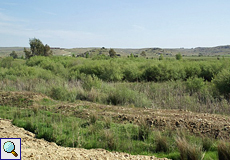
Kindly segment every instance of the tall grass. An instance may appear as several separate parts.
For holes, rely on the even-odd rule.
[[[202,160],[204,157],[204,155],[203,155],[201,147],[193,144],[189,144],[185,138],[178,137],[177,136],[176,141],[180,154],[180,156],[181,160]]]
[[[220,160],[229,160],[230,158],[230,144],[227,142],[221,141],[218,145],[218,156]]]

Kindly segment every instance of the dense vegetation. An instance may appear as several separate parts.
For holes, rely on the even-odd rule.
[[[194,60],[174,59],[151,59],[130,57],[128,58],[111,58],[104,55],[99,55],[91,58],[50,56],[52,57],[34,56],[26,60],[9,57],[0,59],[0,90],[9,91],[30,91],[42,93],[51,97],[56,100],[75,102],[77,100],[85,100],[98,103],[118,105],[126,105],[138,107],[150,107],[156,109],[164,108],[167,109],[184,109],[199,112],[229,114],[230,76],[230,59],[192,61]],[[192,155],[189,150],[190,149],[197,153],[198,159],[202,157],[202,149],[193,145],[190,146],[190,140],[201,147],[201,139],[192,137],[185,139],[184,135],[177,139],[169,136],[169,131],[159,133],[146,128],[144,123],[138,126],[133,124],[117,124],[109,120],[98,119],[93,114],[90,121],[77,118],[72,115],[67,117],[55,112],[42,110],[38,111],[28,110],[19,111],[14,108],[15,112],[9,111],[13,114],[5,114],[10,117],[3,117],[14,119],[13,123],[26,128],[36,133],[38,138],[44,138],[50,141],[54,141],[61,145],[75,147],[80,147],[91,148],[100,147],[113,150],[129,152],[135,154],[150,154],[158,152],[163,152],[170,153],[168,157],[179,159],[178,157],[183,155],[179,149],[182,144],[187,145],[188,151],[183,151]],[[218,149],[216,145],[213,146],[209,154],[213,154],[214,159]],[[77,143],[70,138],[81,138]],[[10,110],[2,107],[3,113]],[[178,145],[178,149],[174,148]]]
[[[78,99],[85,100],[107,104],[122,105],[133,105],[137,107],[172,108],[179,108],[188,109],[193,111],[215,113],[230,113],[226,107],[229,103],[230,83],[230,75],[229,70],[230,68],[229,59],[200,61],[166,59],[166,60],[135,58],[110,58],[103,56],[97,56],[93,58],[78,58],[53,56],[53,57],[34,56],[27,60],[17,59],[10,57],[3,58],[0,63],[0,77],[2,85],[0,85],[0,90],[28,90],[43,93],[57,100],[61,100],[74,101]],[[195,108],[193,106],[201,106]]]

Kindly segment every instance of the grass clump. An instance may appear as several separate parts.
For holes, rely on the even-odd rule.
[[[142,141],[143,141],[147,139],[148,139],[150,132],[150,126],[149,125],[144,118],[141,118],[138,125],[139,125],[138,132],[138,139]]]
[[[230,158],[230,143],[222,141],[218,144],[218,156],[220,160],[229,160]]]
[[[90,113],[89,120],[90,125],[91,124],[95,124],[98,119],[98,115],[96,113],[92,113],[91,115]]]
[[[167,141],[167,139],[164,135],[163,137],[160,132],[159,132],[156,137],[155,144],[156,142],[156,152],[168,152],[169,150],[169,145]]]
[[[202,139],[202,147],[204,151],[209,151],[213,145],[213,143],[212,139],[205,137],[203,138]]]
[[[203,159],[204,155],[203,155],[201,147],[198,146],[193,144],[193,145],[188,143],[186,139],[185,138],[177,137],[176,140],[177,146],[179,150],[180,154],[180,156],[181,160],[199,160]]]

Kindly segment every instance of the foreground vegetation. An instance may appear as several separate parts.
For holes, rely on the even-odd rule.
[[[31,91],[41,93],[51,97],[56,100],[74,102],[78,100],[84,100],[103,104],[122,105],[132,107],[147,107],[155,109],[180,109],[198,112],[228,114],[230,113],[229,106],[230,80],[230,68],[229,59],[193,61],[188,59],[184,60],[166,59],[162,60],[156,59],[134,58],[110,58],[103,55],[99,55],[92,58],[50,57],[34,56],[26,60],[7,57],[0,60],[0,90],[7,91]],[[73,114],[81,114],[80,110],[87,106],[78,107],[72,114],[66,116],[60,112],[56,112],[55,107],[47,109],[35,109],[1,106],[0,117],[13,119],[13,124],[24,128],[35,133],[38,138],[44,138],[49,141],[53,141],[60,145],[72,147],[97,148],[102,148],[136,154],[157,154],[158,156],[167,157],[174,159],[201,159],[204,153],[205,159],[217,159],[217,155],[225,157],[229,155],[225,150],[229,150],[227,143],[218,148],[218,141],[194,136],[182,131],[171,132],[170,129],[163,131],[159,131],[146,125],[144,121],[139,124],[124,124],[118,123],[110,119],[102,117],[97,117],[97,114],[90,115],[89,118],[78,118]],[[42,103],[46,106],[53,105],[55,102],[44,99]],[[17,106],[16,102],[13,106]]]
[[[0,109],[0,117],[9,119],[13,119],[13,124],[35,133],[37,138],[43,138],[48,141],[55,142],[59,145],[69,147],[80,147],[89,149],[92,148],[104,148],[111,151],[116,151],[125,152],[133,154],[154,155],[161,157],[166,157],[174,159],[179,159],[184,157],[188,157],[188,159],[200,159],[203,155],[205,159],[217,159],[218,155],[217,153],[219,148],[217,148],[219,143],[217,140],[199,137],[194,136],[183,130],[184,129],[174,130],[167,129],[164,131],[160,131],[147,125],[145,121],[142,121],[138,124],[125,124],[117,122],[111,118],[105,117],[100,117],[95,114],[90,115],[89,118],[77,118],[76,115],[81,113],[82,109],[89,107],[87,106],[79,106],[72,108],[72,114],[68,114],[68,116],[61,110],[53,106],[57,103],[48,99],[43,99],[41,102],[42,105],[46,105],[46,109],[38,108],[17,107],[1,106]],[[221,141],[221,146],[223,149],[222,143],[226,144]]]

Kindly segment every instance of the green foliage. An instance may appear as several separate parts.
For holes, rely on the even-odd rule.
[[[49,45],[45,44],[47,45],[43,45],[43,43],[38,39],[34,38],[29,40],[30,47],[30,51],[27,51],[25,47],[24,50],[24,52],[26,57],[24,58],[28,59],[34,56],[48,56],[52,55],[52,51],[50,49]]]
[[[160,54],[159,59],[159,60],[163,60],[164,58],[163,54]]]
[[[52,87],[51,91],[50,92],[50,97],[56,100],[67,100],[68,92],[64,87]]]
[[[7,58],[3,58],[1,61],[1,67],[6,68],[8,68],[12,67],[12,63],[14,59],[12,58],[14,57],[5,57]]]
[[[225,69],[223,70],[218,74],[216,76],[212,82],[214,83],[216,87],[219,91],[219,92],[227,97],[229,96],[230,92],[230,74],[229,70]]]
[[[176,54],[175,58],[176,56],[176,60],[181,60],[182,59],[182,55],[179,53],[177,54]]]
[[[123,71],[124,75],[123,79],[129,82],[131,82],[140,81],[141,77],[141,73],[142,74],[139,68],[134,63],[133,65],[129,65],[124,68]]]
[[[157,65],[152,65],[146,68],[144,72],[143,73],[143,79],[149,81],[161,82],[164,81],[175,80],[184,79],[185,77],[185,73],[182,68],[181,70],[180,64],[174,64],[177,65],[177,68],[169,65],[170,64],[165,63],[161,63]]]
[[[143,51],[139,54],[143,57],[146,57],[146,53],[147,52]]]
[[[100,88],[102,84],[102,82],[99,78],[94,75],[91,76],[91,75],[82,74],[81,73],[80,78],[82,82],[82,87],[86,90],[90,91],[93,87],[96,88]]]
[[[107,103],[109,104],[118,105],[127,105],[132,104],[137,107],[149,107],[151,103],[150,101],[145,94],[135,91],[123,86],[118,86],[115,88],[113,88],[108,91]]]
[[[85,57],[88,58],[89,58],[89,53],[87,52]]]
[[[116,51],[115,53],[114,49],[110,49],[109,52],[110,57],[114,58],[115,56],[116,58]]]
[[[14,58],[15,59],[19,58],[18,57],[17,53],[14,51],[13,50],[11,54],[10,52],[10,56]]]
[[[203,78],[199,78],[196,77],[192,78],[187,79],[186,83],[186,87],[189,92],[192,93],[201,91],[205,86],[205,83]]]

